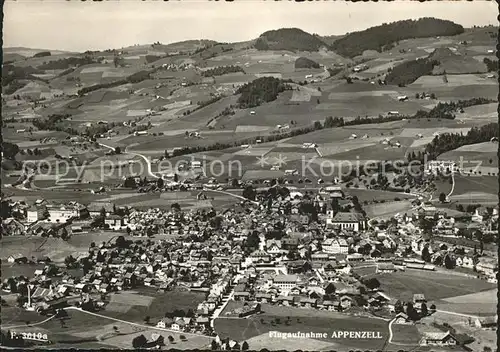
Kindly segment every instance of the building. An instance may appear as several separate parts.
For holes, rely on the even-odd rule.
[[[299,277],[296,275],[278,275],[272,279],[274,285],[281,289],[282,290],[289,290],[294,287],[299,283]]]
[[[377,273],[392,273],[396,271],[397,271],[393,263],[389,263],[379,262],[381,263],[377,263],[377,270],[376,268]]]
[[[27,223],[31,223],[44,219],[44,217],[46,209],[45,205],[39,206],[34,206],[28,208],[27,213]]]
[[[105,218],[104,222],[106,227],[110,227],[108,228],[116,231],[121,230],[124,225],[124,222],[122,217],[118,215],[109,215],[111,216]]]
[[[458,344],[457,339],[449,332],[430,332],[424,333],[422,338],[419,345],[425,346],[429,345],[434,346],[454,346]]]
[[[444,172],[458,171],[458,168],[455,162],[453,161],[435,160],[431,160],[433,161],[429,161],[426,165],[426,168],[429,173],[436,174],[439,172],[443,173]]]
[[[322,244],[322,249],[325,253],[340,254],[347,254],[348,252],[349,247],[345,239],[342,238],[338,239],[332,238],[330,238],[325,240]]]
[[[81,212],[83,208],[76,206],[69,205],[53,206],[47,206],[47,211],[49,215],[48,221],[55,223],[62,223],[66,222],[70,219],[75,218],[79,218]]]
[[[480,261],[476,266],[476,270],[483,273],[488,276],[495,276],[498,271],[498,263],[495,261]]]
[[[367,221],[365,217],[361,213],[347,212],[339,212],[332,218],[327,218],[327,226],[329,227],[338,228],[342,230],[346,230],[356,232],[367,229]]]
[[[87,207],[88,212],[91,217],[95,217],[100,216],[101,213],[104,208],[107,217],[108,216],[113,213],[114,208],[112,203],[108,202],[91,202]]]

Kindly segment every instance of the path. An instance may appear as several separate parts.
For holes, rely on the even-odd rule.
[[[143,154],[132,152],[127,151],[128,145],[122,152],[122,154],[126,154],[134,156],[137,156],[141,158],[146,162],[147,166],[147,171],[149,176],[154,178],[159,179],[160,177],[154,174],[152,171],[151,161],[145,156]],[[109,149],[115,152],[115,148],[111,146],[107,145],[103,143],[98,143],[99,145]]]
[[[30,324],[26,324],[14,326],[2,326],[3,329],[7,329],[22,328],[31,327],[35,326],[40,325],[47,322],[56,317],[55,315],[52,316],[42,321],[36,323]]]
[[[451,174],[452,182],[452,187],[450,191],[446,197],[446,199],[449,199],[451,196],[454,190],[455,186],[455,180],[454,173],[452,170]]]
[[[239,199],[250,202],[256,205],[257,205],[261,204],[259,202],[250,200],[242,196],[234,194],[230,192],[220,190],[216,190],[207,188],[203,188],[204,191],[207,191],[214,192],[227,195],[232,196]]]
[[[232,298],[234,294],[235,287],[234,286],[226,299],[223,299],[223,303],[220,307],[215,309],[211,317],[210,324],[213,330],[214,328],[214,323],[215,319],[217,319]],[[236,274],[236,275],[233,281],[237,283],[243,276],[240,274]]]
[[[480,319],[485,317],[475,316],[477,315],[475,315],[460,313],[449,311],[436,309],[436,312],[453,315],[469,318],[476,318]]]

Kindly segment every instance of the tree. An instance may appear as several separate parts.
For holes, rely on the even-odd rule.
[[[422,317],[426,317],[428,314],[428,309],[426,303],[424,303],[426,302],[422,303],[421,308],[421,313]]]
[[[444,264],[447,269],[453,269],[455,266],[455,260],[452,259],[450,255],[447,254],[445,257]]]
[[[245,341],[244,341],[241,347],[241,350],[245,351],[249,349],[249,346],[247,342]]]
[[[172,335],[169,335],[168,338],[169,342],[172,343],[174,342],[174,339]]]
[[[218,349],[218,345],[216,341],[214,340],[212,340],[211,345],[211,350],[216,350]]]
[[[365,286],[370,289],[372,290],[377,288],[380,287],[380,282],[375,278],[370,278],[364,282]]]
[[[150,316],[146,316],[144,319],[145,324],[149,324],[150,322]]]
[[[180,207],[179,203],[174,203],[171,205],[171,209],[179,212],[181,211],[181,207]]]
[[[404,312],[404,308],[402,302],[399,300],[397,300],[396,304],[395,302],[395,307],[394,309],[396,314],[402,312]]]
[[[254,187],[250,185],[247,185],[243,191],[242,196],[247,199],[255,201],[257,191],[256,193],[256,191]]]
[[[436,309],[436,305],[435,304],[431,304],[430,308],[431,312],[434,312]]]
[[[115,243],[118,248],[126,248],[127,246],[127,242],[124,237],[125,236],[118,236]]]
[[[19,146],[16,144],[8,142],[3,142],[2,144],[2,148],[3,156],[7,159],[11,160],[15,160],[15,157],[16,155],[19,151]]]
[[[407,305],[406,314],[408,315],[409,319],[414,320],[414,321],[419,319],[418,314],[416,310],[414,308],[412,303],[408,303]]]
[[[132,345],[135,349],[142,348],[147,344],[147,338],[143,335],[141,334],[133,339],[132,341]]]
[[[443,203],[446,201],[446,194],[442,192],[439,195],[439,200],[442,204]]]
[[[431,255],[430,255],[428,246],[427,245],[422,249],[422,253],[421,258],[426,262],[430,262],[431,260]]]
[[[157,187],[159,188],[163,188],[164,184],[164,182],[163,178],[159,177],[161,178],[158,178],[157,183]]]
[[[117,147],[114,149],[115,153],[116,154],[121,154],[121,148],[119,147]]]

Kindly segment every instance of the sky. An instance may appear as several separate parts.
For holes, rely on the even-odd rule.
[[[286,1],[236,0],[232,3],[201,0],[164,1],[154,0],[111,0],[102,2],[53,0],[6,0],[4,4],[3,38],[5,47],[23,47],[73,51],[102,50],[112,48],[119,48],[136,44],[148,44],[158,41],[165,44],[190,39],[209,39],[224,42],[234,42],[254,39],[267,30],[289,27],[298,27],[308,32],[323,35],[343,34],[390,22],[412,18],[433,17],[451,20],[466,27],[477,25],[497,24],[498,7],[494,1],[447,1],[419,3],[414,1],[370,2],[319,1],[300,3]]]

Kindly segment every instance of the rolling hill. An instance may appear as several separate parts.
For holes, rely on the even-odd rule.
[[[341,55],[348,57],[354,57],[362,54],[366,50],[374,50],[380,52],[390,49],[394,43],[402,40],[414,38],[422,38],[440,36],[451,36],[463,33],[464,29],[462,26],[450,21],[433,18],[422,18],[418,20],[411,20],[399,21],[370,28],[362,31],[351,33],[342,38],[335,41],[331,46],[334,51]]]
[[[255,48],[262,51],[269,50],[285,50],[294,52],[299,51],[304,51],[315,52],[324,47],[329,47],[319,36],[313,35],[297,28],[280,28],[282,29],[267,31],[260,35],[255,44]]]

